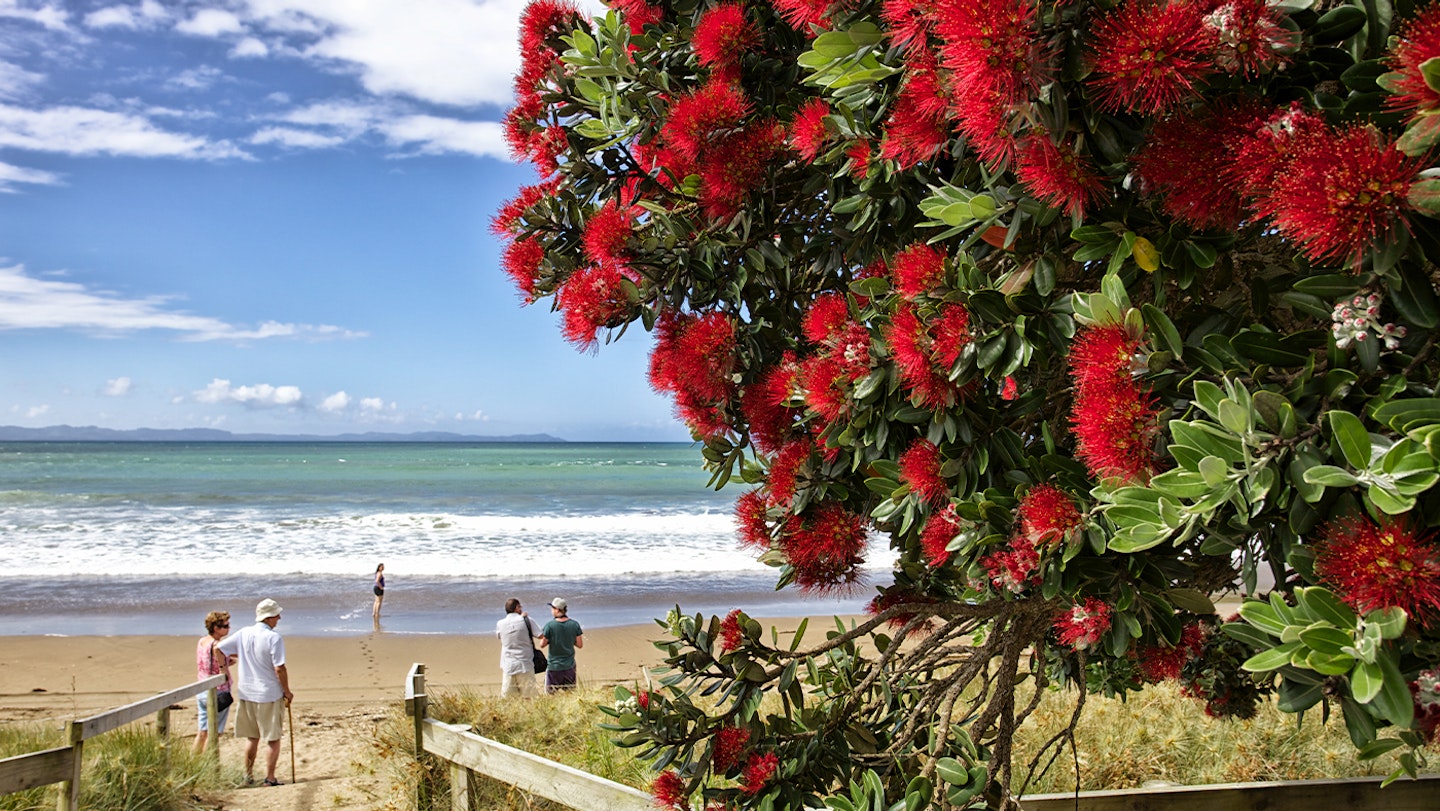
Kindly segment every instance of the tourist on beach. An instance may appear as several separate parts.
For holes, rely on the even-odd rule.
[[[375,597],[373,606],[372,615],[373,619],[378,622],[384,597],[385,586],[384,567],[384,563],[379,563],[375,572],[373,591]]]
[[[281,618],[282,609],[274,600],[266,598],[258,603],[255,610],[256,623],[221,641],[218,646],[222,653],[238,655],[239,674],[234,689],[238,710],[235,731],[237,737],[244,737],[248,740],[245,758],[246,784],[254,784],[253,771],[260,738],[267,742],[266,773],[263,783],[268,786],[281,785],[274,774],[278,760],[286,710],[293,698],[289,685],[283,637],[274,629]]]
[[[541,648],[549,648],[549,660],[546,675],[546,692],[552,693],[558,690],[572,688],[577,684],[575,650],[583,647],[583,631],[578,622],[568,617],[568,608],[566,600],[556,597],[550,603],[553,619],[545,625],[540,636],[537,640]]]
[[[215,688],[217,697],[216,734],[223,734],[230,707],[231,674],[229,668],[229,657],[217,650],[218,642],[229,634],[229,612],[213,611],[205,617],[204,624],[207,633],[198,639],[196,650],[197,680],[203,680],[223,673],[226,680]],[[198,731],[194,744],[194,752],[199,755],[204,749],[208,736],[208,691],[197,694]]]
[[[537,625],[528,616],[517,598],[509,598],[505,603],[506,616],[497,622],[496,632],[501,641],[500,664],[502,671],[501,696],[508,697],[515,695],[527,698],[536,694],[535,670],[533,653],[541,633]]]

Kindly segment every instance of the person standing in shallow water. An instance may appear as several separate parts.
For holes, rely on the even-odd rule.
[[[379,563],[376,568],[373,587],[374,601],[372,612],[372,617],[374,621],[378,623],[380,616],[385,590],[384,563]]]
[[[578,622],[568,617],[568,606],[566,600],[556,597],[550,603],[553,619],[544,626],[539,643],[540,648],[548,648],[549,660],[546,676],[546,692],[553,693],[562,689],[572,689],[577,683],[577,670],[575,660],[575,650],[583,647],[583,631]]]

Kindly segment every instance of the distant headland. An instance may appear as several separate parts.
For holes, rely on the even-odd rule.
[[[119,430],[88,426],[59,425],[37,428],[14,426],[0,426],[0,441],[40,441],[63,442],[72,441],[151,442],[376,442],[455,443],[562,443],[568,441],[546,434],[532,434],[501,436],[481,436],[439,431],[400,433],[369,432],[332,435],[248,433],[237,433],[216,429],[197,428],[183,429],[141,429]]]

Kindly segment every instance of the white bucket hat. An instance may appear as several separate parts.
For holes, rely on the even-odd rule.
[[[272,599],[267,598],[258,603],[255,610],[256,621],[258,622],[273,617],[279,617],[282,613],[282,609],[280,605]]]

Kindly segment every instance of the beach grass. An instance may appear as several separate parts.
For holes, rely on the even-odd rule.
[[[241,775],[221,767],[208,756],[191,754],[188,738],[170,738],[168,747],[150,727],[134,726],[113,731],[86,742],[79,805],[88,811],[187,811],[214,806],[203,803],[199,797],[235,787]],[[7,724],[0,727],[0,758],[67,745],[61,729],[33,724]],[[0,811],[54,811],[58,787],[50,785],[0,797]]]
[[[1207,718],[1200,703],[1181,694],[1177,686],[1164,683],[1126,701],[1090,695],[1072,749],[1067,746],[1044,773],[1024,785],[1026,768],[1044,742],[1067,725],[1073,708],[1074,692],[1051,691],[1016,738],[1014,790],[1032,794],[1074,792],[1078,773],[1079,790],[1129,789],[1151,784],[1205,785],[1218,783],[1360,777],[1388,774],[1396,766],[1390,756],[1360,762],[1338,716],[1323,724],[1318,709],[1300,719],[1265,703],[1256,718],[1242,721]],[[614,701],[611,689],[599,687],[531,700],[506,699],[467,691],[431,694],[430,717],[449,723],[469,724],[477,734],[645,791],[655,776],[646,763],[632,758],[633,750],[611,746],[608,733],[595,727],[604,717],[594,707]],[[413,722],[397,714],[384,724],[376,745],[401,795],[414,798],[421,782],[435,807],[449,807],[449,781],[444,765],[436,761],[418,765],[413,758]],[[518,810],[556,811],[565,807],[526,795],[493,780],[477,778],[473,807]]]

